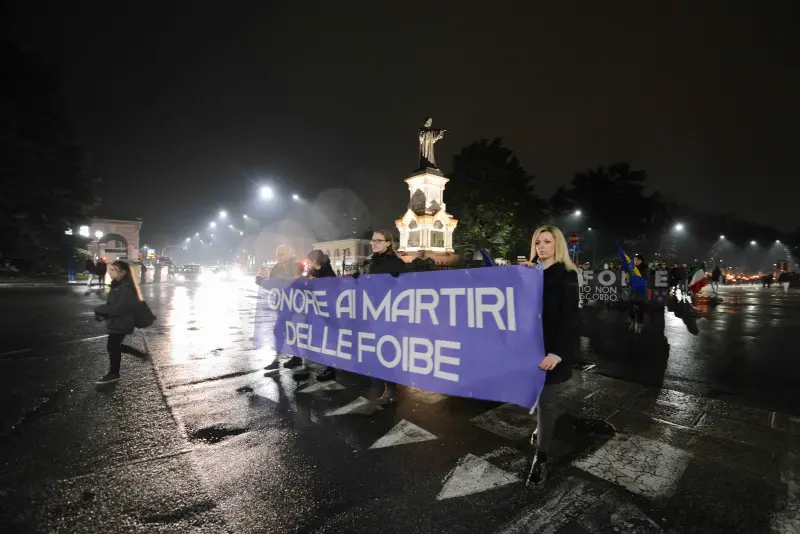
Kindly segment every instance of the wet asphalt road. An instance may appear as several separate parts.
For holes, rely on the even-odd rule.
[[[133,335],[129,344],[150,350],[150,359],[124,355],[120,384],[98,389],[93,382],[107,367],[102,327],[90,312],[103,298],[99,291],[60,285],[0,286],[0,467],[0,532],[799,532],[800,404],[798,341],[800,294],[751,287],[725,288],[722,302],[702,297],[693,306],[672,302],[665,314],[651,313],[643,336],[629,335],[622,310],[589,307],[582,312],[581,368],[560,393],[554,476],[545,492],[533,495],[522,487],[531,452],[528,440],[534,425],[524,409],[403,388],[399,403],[370,417],[347,414],[367,386],[361,377],[341,374],[334,384],[296,383],[288,371],[265,371],[275,356],[268,347],[255,348],[257,293],[249,283],[184,286],[168,284],[145,287],[145,294],[160,321],[144,335]]]

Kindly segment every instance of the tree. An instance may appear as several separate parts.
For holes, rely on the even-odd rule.
[[[460,221],[454,235],[454,246],[460,254],[483,249],[497,257],[509,258],[520,253],[527,255],[529,251],[529,237],[542,215],[542,202],[534,193],[534,176],[530,175],[522,168],[512,150],[504,146],[501,137],[491,141],[483,140],[477,141],[464,148],[454,158],[453,170],[448,176],[451,180],[448,186],[448,210]]]
[[[600,167],[577,173],[569,185],[560,187],[551,198],[551,205],[555,216],[580,210],[586,226],[598,230],[608,239],[623,241],[624,239],[642,241],[657,227],[659,218],[663,218],[663,199],[659,193],[645,194],[647,173],[642,170],[632,170],[627,163],[616,163],[605,168]]]
[[[38,265],[62,262],[64,254],[74,248],[75,243],[64,232],[69,228],[77,228],[97,201],[94,191],[96,181],[86,172],[82,152],[71,143],[68,122],[61,110],[61,101],[55,73],[36,58],[21,51],[9,44],[0,44],[0,179],[5,186],[0,199],[0,252],[7,257],[19,257]]]

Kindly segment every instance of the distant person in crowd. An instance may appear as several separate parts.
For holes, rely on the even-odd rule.
[[[303,270],[301,264],[297,260],[293,249],[287,245],[282,245],[276,248],[276,258],[277,262],[270,271],[269,276],[270,279],[292,280],[301,278]],[[289,360],[284,363],[283,367],[289,369],[296,368],[304,364],[302,358],[292,356]],[[276,356],[275,362],[266,367],[266,371],[280,368],[280,362]]]
[[[332,268],[329,257],[321,250],[313,250],[307,255],[308,269],[308,277],[312,279],[318,278],[337,277]],[[326,366],[324,370],[316,377],[318,382],[323,382],[330,381],[335,379],[335,369],[331,367]],[[307,369],[306,362],[303,362],[303,367],[296,370],[293,376],[299,380],[307,378],[309,374]]]
[[[427,271],[431,269],[435,264],[433,260],[429,258],[425,258],[425,252],[421,250],[417,252],[417,256],[410,264],[411,270],[418,272]]]
[[[687,263],[685,262],[676,267],[675,273],[677,285],[681,292],[682,298],[686,298],[688,295],[688,273],[689,271]]]
[[[720,265],[716,265],[712,272],[711,277],[711,284],[712,290],[715,296],[718,295],[719,285],[722,274],[721,270],[719,266]]]
[[[406,263],[397,255],[394,246],[393,233],[388,230],[381,230],[373,233],[371,244],[373,254],[365,264],[365,274],[388,274],[395,277],[407,271]],[[376,412],[379,405],[384,405],[397,401],[397,384],[373,377],[367,396],[368,403],[361,413],[365,415],[371,415]]]
[[[108,274],[112,280],[111,287],[106,304],[98,306],[95,310],[95,315],[98,320],[105,322],[108,334],[107,347],[110,363],[109,372],[98,380],[96,384],[106,384],[118,381],[120,377],[120,368],[122,349],[122,342],[125,336],[133,333],[135,325],[134,312],[139,303],[138,296],[131,274],[131,270],[129,264],[123,261],[115,261],[108,268]]]
[[[791,278],[791,273],[784,271],[780,273],[778,280],[783,289],[785,294],[788,294]]]
[[[768,289],[771,289],[771,285],[773,284],[774,280],[774,275],[773,273],[769,273],[766,277],[766,285]]]
[[[638,334],[642,333],[644,322],[644,313],[647,300],[647,294],[640,294],[635,292],[631,289],[629,289],[628,309],[630,330]],[[633,259],[633,263],[644,280],[648,280],[648,271],[647,266],[642,255],[636,254]]]
[[[569,257],[567,244],[562,232],[555,226],[542,226],[534,232],[532,240],[530,261],[525,263],[529,268],[540,265],[544,270],[542,305],[542,322],[545,356],[539,367],[547,372],[545,384],[536,406],[537,426],[532,439],[536,446],[536,453],[526,484],[529,489],[543,489],[548,479],[548,464],[557,414],[556,400],[560,385],[571,378],[572,366],[578,333],[578,281],[575,267]]]
[[[107,264],[104,258],[99,258],[95,267],[95,271],[100,284],[103,288],[106,284]]]
[[[140,268],[140,285],[144,285],[146,282],[146,275],[147,267],[145,263],[143,262],[139,262]]]
[[[91,285],[96,276],[96,265],[92,259],[87,259],[85,263],[85,269],[88,275],[88,279],[87,286],[91,287]]]

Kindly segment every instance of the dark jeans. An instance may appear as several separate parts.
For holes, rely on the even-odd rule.
[[[368,400],[373,401],[378,399],[383,394],[384,384],[390,396],[395,396],[397,391],[397,384],[380,379],[373,378],[368,391]]]
[[[556,407],[556,394],[561,384],[550,384],[545,385],[539,398],[536,409],[537,425],[537,453],[540,452],[549,455],[554,432],[557,414]]]
[[[126,334],[119,334],[112,333],[108,334],[107,347],[110,363],[110,367],[109,372],[113,374],[119,374],[121,361],[122,347],[122,342]]]
[[[127,334],[108,334],[107,349],[109,354],[110,366],[109,372],[119,374],[121,361],[121,354],[124,353],[129,354],[143,358],[147,357],[147,353],[127,345],[123,345],[122,342]],[[147,347],[145,343],[145,351]]]

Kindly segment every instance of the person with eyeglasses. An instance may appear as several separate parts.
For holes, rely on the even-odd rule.
[[[373,233],[371,244],[373,254],[365,265],[364,274],[388,274],[395,277],[407,271],[406,263],[398,256],[394,248],[392,231],[386,230],[381,230]],[[373,415],[377,410],[379,405],[385,405],[397,401],[397,384],[373,377],[367,396],[369,403],[362,411],[362,415]]]

